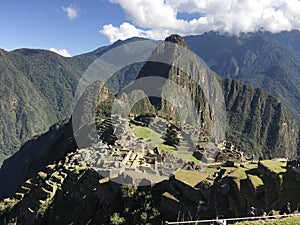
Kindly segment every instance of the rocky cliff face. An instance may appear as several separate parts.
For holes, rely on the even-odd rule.
[[[49,131],[39,136],[37,136],[25,143],[20,149],[20,150],[11,157],[5,160],[0,171],[0,198],[4,198],[15,193],[17,189],[25,180],[35,175],[37,171],[49,164],[59,161],[69,152],[76,150],[76,143],[73,134],[72,126],[70,121],[66,120],[67,121],[62,121],[50,127]]]
[[[157,89],[158,95],[162,96],[166,99],[173,99],[172,103],[166,101],[152,100],[152,104],[156,105],[161,115],[176,118],[177,109],[174,105],[182,105],[182,103],[187,103],[183,107],[188,112],[192,108],[198,110],[198,117],[199,125],[207,133],[211,132],[213,128],[212,105],[216,103],[210,100],[219,96],[215,94],[212,98],[206,89],[213,89],[217,92],[216,84],[208,83],[209,77],[214,77],[221,87],[222,94],[227,110],[220,112],[226,114],[227,118],[226,138],[232,142],[240,149],[248,154],[254,153],[257,157],[262,156],[267,157],[271,156],[296,158],[300,148],[299,139],[299,125],[293,117],[278,98],[272,96],[264,90],[258,88],[254,88],[241,82],[229,79],[222,79],[205,67],[205,65],[199,61],[189,60],[188,56],[184,58],[179,54],[184,54],[184,50],[187,46],[184,40],[180,36],[172,35],[165,40],[177,44],[181,47],[172,48],[167,44],[168,42],[163,43],[155,50],[150,58],[151,62],[147,62],[140,72],[138,78],[143,78],[153,76],[162,77],[176,83],[179,87],[184,89],[184,93],[191,97],[193,105],[192,107],[187,104],[189,99],[185,98],[183,93],[169,89],[164,80]],[[164,57],[169,57],[171,64],[152,62]],[[204,82],[200,80],[208,79]]]
[[[246,154],[255,153],[257,157],[262,156],[284,157],[295,158],[299,151],[299,125],[295,119],[291,115],[278,98],[272,96],[262,89],[254,88],[237,81],[229,79],[222,80],[227,110],[228,121],[227,138],[235,143],[238,147],[246,152]]]
[[[190,49],[201,57],[213,71],[217,72],[221,77],[236,79],[253,86],[263,88],[273,95],[279,98],[289,110],[299,123],[300,119],[300,106],[299,108],[300,82],[299,77],[300,71],[299,44],[300,32],[295,30],[290,32],[283,32],[275,34],[267,32],[259,32],[237,36],[224,35],[214,32],[206,33],[202,35],[190,36],[185,38]]]
[[[209,94],[208,87],[209,78],[216,78],[212,72],[206,69],[204,65],[187,49],[187,46],[183,38],[177,35],[171,35],[161,44],[154,50],[148,61],[143,67],[139,73],[137,80],[146,83],[141,85],[142,89],[149,98],[150,101],[158,111],[157,115],[167,118],[172,118],[176,120],[182,120],[183,123],[198,124],[203,129],[209,132],[211,128],[211,121],[212,107],[209,106],[209,101],[211,96],[204,96]],[[150,96],[154,93],[156,97]],[[197,115],[192,115],[196,111]],[[211,79],[215,82],[218,81]]]

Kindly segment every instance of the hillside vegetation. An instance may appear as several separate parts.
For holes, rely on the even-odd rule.
[[[45,132],[51,125],[71,114],[71,106],[73,98],[73,94],[82,71],[78,67],[74,67],[70,60],[62,57],[52,52],[43,50],[20,49],[12,52],[7,52],[0,49],[0,83],[1,81],[0,91],[0,166],[3,160],[18,150],[25,141],[38,134]]]
[[[281,218],[282,219],[273,220],[253,221],[249,221],[234,223],[236,225],[259,225],[263,223],[263,224],[268,225],[296,225],[300,224],[300,215],[299,217]]]
[[[221,77],[236,79],[249,84],[255,87],[263,88],[273,95],[279,98],[299,122],[300,122],[300,50],[299,45],[300,31],[291,31],[274,34],[267,32],[259,32],[242,35],[238,37],[229,35],[223,35],[215,32],[211,32],[201,35],[185,37],[188,47],[201,57],[213,71],[217,72]]]

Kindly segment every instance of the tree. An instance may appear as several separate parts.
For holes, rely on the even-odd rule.
[[[178,145],[179,141],[178,134],[177,136],[177,131],[174,129],[170,127],[169,126],[166,132],[166,135],[164,136],[165,144],[169,145],[174,146]]]
[[[116,225],[117,225],[121,224],[125,222],[125,219],[122,217],[121,217],[119,213],[114,213],[111,217],[110,215],[110,220],[111,224]]]

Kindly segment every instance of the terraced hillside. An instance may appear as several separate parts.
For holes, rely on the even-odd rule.
[[[246,216],[247,210],[250,206],[255,206],[257,215],[259,215],[264,211],[275,210],[276,216],[286,201],[291,201],[291,211],[295,211],[300,198],[298,194],[300,179],[296,180],[295,169],[291,167],[286,167],[286,163],[276,160],[265,160],[258,162],[244,161],[243,164],[236,163],[232,166],[222,162],[216,163],[201,171],[190,168],[179,169],[172,177],[154,185],[141,187],[121,185],[113,182],[96,173],[83,159],[79,152],[68,153],[64,159],[46,166],[24,182],[13,197],[4,199],[0,204],[0,222],[4,221],[13,223],[17,221],[23,224],[43,224],[50,221],[54,224],[67,224],[80,221],[78,224],[103,222],[110,223],[117,218],[123,220],[124,224],[130,224],[134,221],[141,223],[161,224],[161,221],[169,221],[197,219],[209,219],[221,214],[226,218]],[[125,213],[123,208],[129,208]],[[244,224],[253,224],[245,222]]]

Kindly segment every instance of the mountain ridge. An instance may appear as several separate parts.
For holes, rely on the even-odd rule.
[[[237,79],[241,81],[264,89],[273,95],[279,97],[299,122],[300,120],[299,96],[300,92],[300,71],[299,44],[295,41],[300,38],[300,31],[293,31],[291,32],[284,32],[276,34],[272,34],[268,32],[260,32],[241,35],[240,37],[229,35],[224,35],[214,32],[206,33],[202,35],[190,36],[185,37],[186,42],[192,51],[199,55],[207,64],[210,68],[224,78],[228,78]]]
[[[126,41],[120,41],[111,46],[107,46],[101,47],[90,53],[83,54],[69,58],[65,58],[46,50],[32,49],[23,49],[11,51],[0,50],[2,62],[1,71],[2,83],[1,90],[2,96],[8,96],[1,101],[3,105],[1,115],[2,132],[0,145],[2,160],[17,151],[20,146],[33,135],[46,131],[49,126],[59,120],[70,114],[73,96],[77,82],[88,67],[98,56],[121,44],[136,40],[145,40],[138,38],[133,38]],[[222,38],[213,33],[206,33],[201,38],[207,37],[212,44],[206,42],[202,42],[207,48],[207,52],[201,53],[204,48],[199,52],[199,44],[195,47],[191,48],[190,37],[185,38],[190,48],[206,61],[207,65],[224,77],[232,77],[232,71],[241,70],[241,66],[236,67],[235,62],[234,54],[227,50],[232,45],[235,49],[242,45],[242,41],[246,38],[226,37],[229,43],[224,46],[214,44],[219,40],[223,40]],[[287,75],[284,66],[280,65],[276,68],[270,68],[270,74],[273,70],[278,71],[278,80],[281,76],[287,81],[279,85],[271,80],[261,75],[262,79],[251,78],[257,82],[270,83],[269,87],[273,92],[278,89],[285,99],[293,99],[287,103],[290,110],[292,105],[298,105],[296,95],[290,92],[298,93],[296,84],[289,90],[285,87],[290,79]],[[272,34],[263,32],[256,34],[257,38],[263,35],[267,36],[265,43],[270,39],[272,43],[279,42],[285,42],[284,51],[293,55],[300,51],[296,41],[299,33],[297,31],[278,34],[275,39]],[[221,59],[214,57],[215,51],[210,48],[214,46],[221,51],[228,52],[229,59],[225,57],[225,65]],[[248,59],[250,65],[256,58],[255,52],[241,58]],[[42,64],[40,58],[52,63],[53,68]],[[10,113],[9,107],[17,107],[17,114]],[[21,53],[31,54],[30,59]],[[17,85],[13,91],[11,84]],[[30,87],[31,91],[25,91],[26,87]],[[293,54],[289,52],[296,46]],[[277,56],[275,53],[273,57],[273,63]],[[16,77],[17,80],[12,82],[12,77]],[[285,35],[292,36],[286,39]],[[49,71],[54,75],[50,76]],[[70,79],[65,79],[66,75]],[[46,80],[50,78],[50,83]],[[14,103],[16,98],[18,103]],[[8,86],[3,85],[7,82]],[[29,72],[29,76],[25,74]],[[39,71],[35,68],[40,68]],[[258,67],[254,65],[253,68]],[[56,80],[60,82],[53,82]]]

